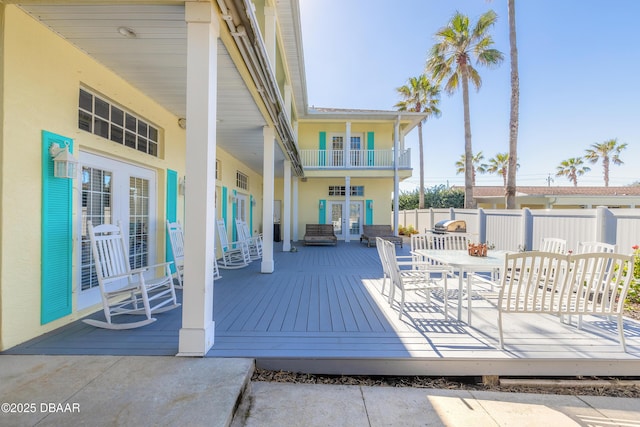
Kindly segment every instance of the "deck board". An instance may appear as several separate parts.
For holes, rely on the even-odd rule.
[[[259,261],[243,269],[222,271],[223,278],[214,283],[215,342],[208,357],[251,357],[262,367],[328,373],[456,375],[481,375],[489,373],[517,375],[556,375],[560,374],[640,376],[640,323],[625,318],[625,335],[629,352],[621,352],[615,322],[587,315],[583,330],[563,323],[555,316],[526,314],[506,315],[504,325],[506,350],[499,349],[495,294],[483,293],[487,297],[473,296],[472,325],[466,324],[466,299],[463,305],[462,322],[456,319],[457,306],[456,289],[449,289],[448,321],[444,319],[443,293],[433,292],[433,305],[427,305],[423,296],[410,294],[405,314],[399,319],[397,298],[392,307],[387,303],[389,283],[382,294],[382,272],[376,250],[355,242],[349,243],[339,242],[337,246],[300,246],[297,253],[275,251],[276,270],[271,274],[261,274]],[[152,324],[135,330],[113,331],[98,329],[77,321],[8,350],[6,354],[68,354],[175,355],[178,350],[178,333],[181,323],[181,308],[155,316],[159,319]],[[409,253],[406,247],[398,250],[402,254]],[[90,316],[99,319],[103,314],[97,313]]]

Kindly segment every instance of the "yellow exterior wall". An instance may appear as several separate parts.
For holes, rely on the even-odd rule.
[[[176,170],[179,177],[185,177],[186,132],[178,126],[178,118],[131,85],[14,6],[0,5],[0,11],[4,12],[2,89],[3,95],[0,152],[1,169],[0,196],[2,232],[0,236],[0,351],[9,348],[73,321],[101,308],[97,305],[76,313],[78,253],[73,254],[72,314],[40,326],[41,285],[40,270],[41,224],[41,131],[45,130],[74,139],[74,154],[77,158],[80,150],[105,156],[154,170],[157,178],[156,254],[159,259],[164,259],[165,247],[166,187],[166,169]],[[157,158],[78,129],[78,98],[81,85],[99,96],[125,108],[158,127],[160,134],[159,154]],[[250,194],[258,198],[253,217],[260,220],[262,178],[223,151],[218,149],[218,156],[223,162],[223,181],[218,183],[234,190],[236,168],[249,175]],[[74,224],[78,224],[76,208],[81,191],[81,182],[75,179],[73,185]],[[177,210],[178,220],[184,223],[184,195],[179,195]],[[74,243],[77,237],[74,225]],[[231,206],[227,218],[231,218]]]
[[[234,189],[237,193],[246,195],[249,201],[252,196],[256,201],[256,205],[253,209],[253,224],[252,231],[262,232],[262,194],[263,180],[261,175],[247,167],[244,163],[233,157],[223,150],[217,149],[216,157],[220,162],[222,173],[222,181],[217,183],[216,212],[218,220],[223,217],[222,207],[224,204],[221,199],[223,186],[227,187],[227,198],[232,195]],[[236,186],[236,171],[240,171],[249,177],[249,190],[245,190],[241,189]],[[233,227],[232,208],[231,201],[227,199],[226,208],[227,206],[226,216],[227,220],[226,225],[228,235],[231,240]]]
[[[327,121],[299,121],[298,142],[300,149],[319,149],[319,133],[323,131],[329,135],[333,133],[346,134],[346,122],[328,122]],[[366,140],[368,132],[375,132],[375,149],[387,149],[389,150],[393,148],[393,132],[394,128],[392,123],[360,122],[351,121],[351,134],[363,134],[363,149],[366,149]],[[329,138],[326,143],[329,144]]]
[[[299,181],[298,186],[298,226],[299,238],[303,239],[306,224],[317,224],[319,220],[319,200],[334,201],[345,201],[345,196],[328,196],[328,186],[345,186],[345,178],[324,178],[322,179],[309,179],[305,182]],[[366,213],[366,200],[374,200],[373,215],[373,224],[388,224],[391,210],[391,194],[393,190],[393,181],[387,179],[365,178],[355,178],[351,177],[351,186],[365,186],[364,196],[350,196],[351,201],[362,201]],[[276,179],[275,184],[275,200],[283,200],[283,186],[282,179]],[[367,216],[363,215],[363,225]],[[292,216],[292,222],[296,220]]]

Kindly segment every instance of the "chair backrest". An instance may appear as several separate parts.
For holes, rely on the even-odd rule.
[[[570,313],[580,314],[587,313],[609,315],[622,313],[626,296],[633,278],[633,257],[629,255],[601,252],[570,255],[570,273],[564,294],[565,298],[571,298],[571,303],[565,305]]]
[[[184,235],[182,227],[179,222],[171,222],[167,220],[167,231],[169,238],[173,255],[174,264],[176,268],[184,264]]]
[[[446,234],[432,234],[431,241],[431,249],[450,250],[467,250],[469,241],[468,235],[463,233],[448,233]]]
[[[384,275],[388,277],[390,276],[388,265],[386,258],[386,250],[384,246],[384,244],[385,240],[379,237],[376,237],[376,247],[380,260],[383,270]]]
[[[615,245],[605,243],[601,242],[597,242],[579,242],[578,247],[577,254],[592,253],[601,252],[608,253],[615,253]]]
[[[241,219],[237,219],[235,220],[236,226],[237,240],[240,241],[245,241],[249,239],[251,234],[247,234],[247,229],[245,226],[246,224]]]
[[[398,286],[402,286],[400,275],[400,268],[396,256],[396,249],[394,243],[380,238],[381,242],[377,241],[377,245],[379,242],[383,248],[384,252],[384,256],[387,267],[387,271],[392,282],[394,284]]]
[[[227,252],[229,249],[229,242],[225,223],[223,219],[218,219],[220,220],[216,220],[217,229],[218,233],[217,234],[219,238],[221,246],[221,248],[223,252]]]
[[[564,279],[568,269],[569,255],[538,251],[525,252],[508,254],[505,257],[505,268],[502,275],[499,299],[499,306],[502,311],[527,312],[552,312],[559,302],[560,294],[564,286]]]
[[[131,271],[128,256],[128,250],[127,243],[119,225],[107,224],[102,224],[94,227],[91,221],[88,221],[88,231],[95,263],[98,280],[101,287],[105,288],[108,284],[117,280],[122,280],[122,275],[127,275]]]
[[[549,252],[561,254],[565,254],[567,251],[567,244],[566,240],[558,238],[543,238],[541,246],[540,251],[545,252]]]
[[[411,247],[411,251],[420,250],[424,250],[431,249],[431,243],[432,233],[425,233],[423,234],[415,234],[411,235],[411,241],[410,239]]]

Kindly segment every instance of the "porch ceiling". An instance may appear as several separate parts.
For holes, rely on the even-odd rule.
[[[45,3],[27,0],[19,3],[21,8],[65,39],[120,76],[178,117],[186,117],[187,29],[184,2],[158,1],[153,4],[65,4]],[[263,143],[262,128],[266,123],[223,43],[218,40],[218,51],[217,145],[259,174],[263,173]],[[119,32],[119,28],[130,28],[137,36],[130,38],[126,37]],[[276,144],[276,166],[282,163],[284,156]],[[276,175],[283,170],[276,167]]]

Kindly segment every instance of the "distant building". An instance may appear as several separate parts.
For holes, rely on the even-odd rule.
[[[516,208],[549,209],[594,208],[598,206],[606,206],[610,208],[633,208],[640,207],[640,186],[610,187],[573,187],[525,186],[518,186],[516,193]],[[475,186],[473,191],[478,207],[488,209],[499,209],[505,207],[505,189],[501,186]]]

